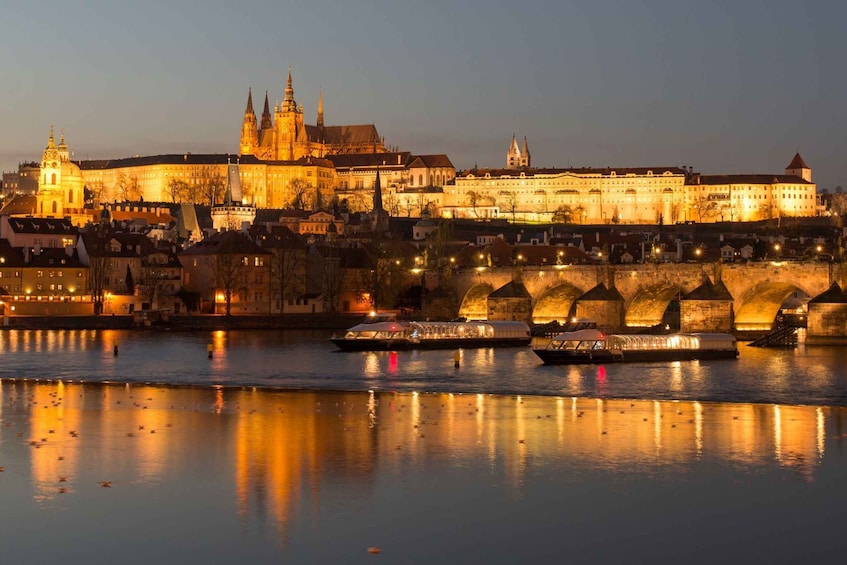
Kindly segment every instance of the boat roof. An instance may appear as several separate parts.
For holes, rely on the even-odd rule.
[[[529,330],[529,326],[523,322],[517,321],[493,321],[479,320],[457,321],[400,321],[396,320],[376,321],[369,321],[355,325],[346,331],[401,331],[406,327],[463,326],[473,326],[486,325],[501,329],[508,328],[523,330]]]
[[[570,332],[563,332],[555,335],[553,339],[557,341],[600,341],[610,339],[618,339],[629,340],[647,337],[664,338],[669,339],[673,337],[692,337],[697,338],[702,341],[718,341],[735,340],[735,336],[728,333],[688,333],[666,334],[608,334],[596,329],[584,329]]]
[[[603,332],[597,329],[590,328],[569,332],[563,332],[554,336],[553,340],[560,341],[592,341],[605,340],[606,336]]]

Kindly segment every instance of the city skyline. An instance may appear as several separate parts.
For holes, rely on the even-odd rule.
[[[846,80],[838,74],[838,24],[846,13],[841,6],[779,1],[682,6],[671,2],[574,2],[562,5],[465,2],[458,6],[437,1],[424,6],[400,6],[385,2],[339,5],[321,2],[281,7],[265,1],[236,6],[211,1],[201,13],[186,2],[69,5],[50,1],[6,13],[5,49],[0,54],[4,69],[0,171],[15,170],[19,162],[39,159],[51,125],[65,130],[74,159],[98,159],[169,153],[235,153],[249,87],[258,105],[267,89],[271,104],[282,99],[289,64],[293,67],[295,98],[313,124],[322,91],[327,124],[375,124],[388,145],[418,153],[447,153],[458,169],[503,166],[512,135],[527,137],[534,167],[691,166],[703,173],[780,173],[798,150],[812,169],[817,187],[830,190],[847,182],[839,163],[846,120],[839,95]]]

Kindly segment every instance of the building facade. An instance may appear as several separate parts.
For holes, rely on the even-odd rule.
[[[681,222],[755,221],[787,216],[816,216],[821,212],[815,185],[811,180],[811,170],[797,153],[782,175],[701,175],[685,168],[671,167],[542,169],[510,166],[522,154],[513,138],[506,169],[472,169],[459,174],[452,185],[444,187],[442,216],[477,219],[498,218],[535,222],[562,222],[582,224],[667,224]]]

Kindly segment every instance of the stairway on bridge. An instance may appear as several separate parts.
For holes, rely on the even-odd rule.
[[[748,343],[748,346],[757,347],[793,347],[797,345],[798,341],[798,333],[799,327],[792,325],[781,325],[776,327],[770,332]]]

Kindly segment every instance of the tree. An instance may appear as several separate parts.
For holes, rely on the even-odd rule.
[[[337,311],[338,307],[338,301],[341,294],[344,270],[343,268],[341,250],[338,246],[333,245],[329,245],[321,248],[320,277],[321,287],[327,309],[333,313]]]
[[[466,197],[468,205],[472,210],[474,217],[478,218],[479,214],[477,209],[481,202],[482,196],[478,192],[474,191],[469,191],[466,193]]]
[[[313,199],[310,194],[312,186],[307,181],[301,178],[295,178],[290,181],[289,182],[288,186],[291,197],[290,201],[293,208],[300,210],[308,209],[306,207],[311,207],[313,203]]]
[[[173,203],[181,203],[188,197],[188,186],[186,182],[172,177],[168,182],[166,189],[167,195]]]
[[[397,248],[390,245],[386,242],[376,241],[365,247],[368,266],[361,283],[365,291],[370,295],[373,308],[377,310],[381,307],[386,308],[393,308],[408,272],[408,267],[405,263],[404,258]]]
[[[151,308],[157,308],[158,297],[163,293],[167,286],[175,277],[169,272],[168,255],[162,252],[154,252],[142,257],[140,279],[136,286],[143,301],[148,302]],[[182,300],[186,304],[186,308],[190,308],[184,299]]]
[[[85,200],[87,204],[96,209],[105,195],[105,190],[104,183],[98,180],[87,184],[84,188],[85,192],[87,192]]]
[[[573,211],[569,205],[560,205],[556,210],[553,215],[553,221],[557,223],[570,223],[572,219],[573,215]]]
[[[512,214],[512,222],[515,222],[516,211],[518,206],[518,202],[517,195],[515,191],[506,191],[501,194],[504,198],[506,204],[506,208],[508,212]]]
[[[400,214],[400,202],[395,193],[389,193],[385,198],[385,205],[386,209],[392,217],[398,217]]]
[[[271,287],[272,296],[279,300],[279,314],[283,315],[285,299],[293,293],[300,291],[305,285],[305,262],[306,247],[288,228],[281,228],[280,230],[267,235],[263,247],[271,253],[269,260]]]
[[[236,237],[239,235],[235,232],[224,232],[221,236],[221,243],[214,258],[213,266],[216,286],[222,290],[225,302],[225,315],[230,317],[233,294],[244,289],[238,284],[242,282],[243,265],[245,260],[237,251]]]
[[[135,284],[131,269],[128,263],[125,276],[125,281],[126,289],[129,294],[134,294],[135,288]]]
[[[211,173],[205,184],[203,202],[211,206],[223,201],[226,185],[223,177],[218,173]]]
[[[97,225],[93,233],[85,236],[84,240],[88,257],[88,288],[92,296],[93,307],[95,316],[103,313],[105,291],[109,273],[110,260],[107,253],[108,245],[108,236],[103,230],[103,226]]]

